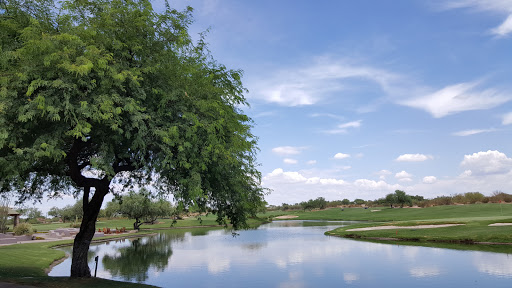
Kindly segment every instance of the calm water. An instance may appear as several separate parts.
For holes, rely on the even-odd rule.
[[[94,256],[99,256],[97,277],[126,281],[145,283],[162,287],[331,287],[335,286],[370,287],[512,287],[512,255],[493,253],[369,243],[322,235],[326,231],[344,225],[344,222],[308,221],[280,221],[264,225],[255,230],[243,231],[236,237],[223,230],[169,230],[152,237],[118,241],[91,246],[90,253],[90,267],[94,274]],[[51,270],[50,276],[69,276],[70,258]]]

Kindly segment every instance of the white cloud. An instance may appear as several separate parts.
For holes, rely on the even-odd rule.
[[[338,153],[334,155],[334,159],[342,159],[349,158],[350,156],[349,154],[339,153]]]
[[[311,160],[307,161],[308,166],[309,165],[313,165],[317,163],[317,161],[315,160]]]
[[[436,182],[437,180],[438,179],[434,176],[425,176],[423,179],[423,183],[427,184],[431,184]]]
[[[512,15],[511,13],[501,25],[491,30],[492,33],[499,36],[505,36],[510,33],[512,32]]]
[[[385,190],[390,191],[398,189],[398,188],[402,186],[397,185],[393,185],[389,184],[384,181],[377,181],[366,179],[358,179],[354,181],[354,185],[357,187],[366,189],[371,190]]]
[[[361,124],[362,120],[356,120],[358,121],[353,121],[345,123],[338,125],[338,128],[344,129],[345,128],[357,128],[361,126]]]
[[[318,197],[324,197],[328,200],[337,200],[345,198],[352,199],[358,198],[367,199],[376,199],[382,197],[391,192],[398,189],[404,189],[400,184],[389,184],[384,181],[377,181],[366,179],[358,179],[352,182],[333,177],[319,177],[316,175],[305,176],[312,173],[305,171],[284,171],[280,167],[263,177],[262,185],[274,191],[265,198],[270,204],[292,203],[296,203]],[[325,171],[317,171],[316,174],[321,175],[326,175]]]
[[[512,169],[512,159],[507,157],[504,153],[495,150],[493,151],[489,150],[483,153],[483,151],[464,156],[464,160],[460,163],[461,167],[466,168],[472,172],[472,175],[481,175],[498,174],[502,174],[509,173]]]
[[[297,164],[298,162],[296,159],[286,158],[282,161],[286,164]]]
[[[326,117],[335,119],[339,120],[343,120],[344,118],[343,116],[339,116],[334,114],[328,113],[314,113],[309,116],[311,117]]]
[[[455,1],[448,1],[442,4],[440,8],[447,9],[470,9],[483,12],[490,12],[501,15],[505,14],[507,17],[500,25],[490,30],[491,33],[498,36],[505,36],[512,32],[512,2],[508,0],[457,0]]]
[[[492,132],[497,131],[494,129],[475,129],[471,130],[466,130],[453,133],[452,135],[457,136],[468,136],[483,133]]]
[[[343,134],[347,133],[349,128],[357,128],[361,127],[361,124],[362,120],[356,120],[358,121],[353,121],[345,123],[339,124],[336,129],[329,130],[323,131],[324,133],[331,134]]]
[[[413,175],[405,171],[400,171],[402,172],[399,172],[395,174],[395,178],[399,179],[402,178],[411,178]]]
[[[470,170],[466,170],[458,176],[461,178],[470,177],[472,175],[472,171]]]
[[[495,107],[511,100],[511,96],[491,88],[482,90],[475,89],[480,85],[479,81],[475,82],[466,82],[448,86],[431,94],[418,97],[411,99],[399,101],[399,104],[424,110],[431,114],[434,118],[441,118],[453,114],[465,111],[489,109]]]
[[[504,125],[508,125],[512,124],[512,112],[508,113],[502,116],[502,124]]]
[[[313,63],[299,67],[293,67],[279,71],[269,76],[263,80],[259,79],[254,82],[256,87],[249,87],[251,91],[258,91],[252,97],[257,97],[265,101],[274,103],[285,106],[293,106],[312,105],[322,100],[326,95],[345,90],[349,84],[349,80],[355,78],[367,80],[376,84],[385,91],[392,85],[391,82],[397,82],[401,76],[382,69],[363,65],[353,64],[348,60],[338,60],[331,57],[317,57]]]
[[[272,152],[279,155],[283,156],[288,155],[296,155],[301,153],[302,151],[303,150],[307,148],[303,147],[285,146],[280,146],[282,147],[276,147],[272,149]]]
[[[429,155],[419,154],[403,154],[396,158],[395,161],[400,162],[420,162],[428,160],[433,158],[433,157]]]
[[[392,175],[392,172],[388,170],[381,170],[375,173],[376,174],[380,176],[378,177],[382,180],[385,180],[387,176]]]
[[[412,178],[406,178],[408,177],[404,178],[399,178],[398,181],[405,182],[412,182],[413,181]]]
[[[304,182],[308,179],[307,178],[297,172],[286,172],[281,168],[277,168],[272,172],[268,174],[268,177],[279,177],[287,182]]]

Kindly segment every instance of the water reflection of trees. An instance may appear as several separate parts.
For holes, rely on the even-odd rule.
[[[134,280],[138,282],[144,282],[148,277],[148,272],[150,268],[156,269],[158,271],[163,271],[167,266],[172,255],[172,251],[171,242],[176,241],[182,241],[184,237],[183,233],[175,234],[161,233],[152,237],[141,238],[133,240],[130,246],[121,248],[113,255],[105,255],[102,260],[104,269],[110,272],[112,276],[120,276],[126,281],[130,281]]]

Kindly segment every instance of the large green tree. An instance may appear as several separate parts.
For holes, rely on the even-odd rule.
[[[148,0],[77,0],[73,1],[35,0],[2,0],[0,7],[0,192],[17,191],[22,199],[41,198],[46,191],[53,196],[62,193],[75,193],[83,198],[83,221],[74,242],[71,269],[71,277],[88,277],[87,252],[95,230],[95,223],[105,195],[138,185],[150,185],[155,193],[172,194],[180,204],[214,211],[220,223],[231,222],[235,228],[244,227],[248,216],[255,213],[263,200],[264,190],[259,186],[260,176],[255,164],[256,140],[250,131],[252,121],[239,109],[246,104],[240,71],[228,69],[211,58],[202,36],[198,42],[192,42],[187,29],[192,20],[190,8],[180,12],[169,7],[160,13],[154,11]]]

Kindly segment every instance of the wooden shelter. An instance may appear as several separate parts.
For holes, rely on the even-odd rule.
[[[15,227],[19,224],[20,218],[20,213],[14,209],[8,208],[8,215],[14,217],[13,226],[14,227]]]

